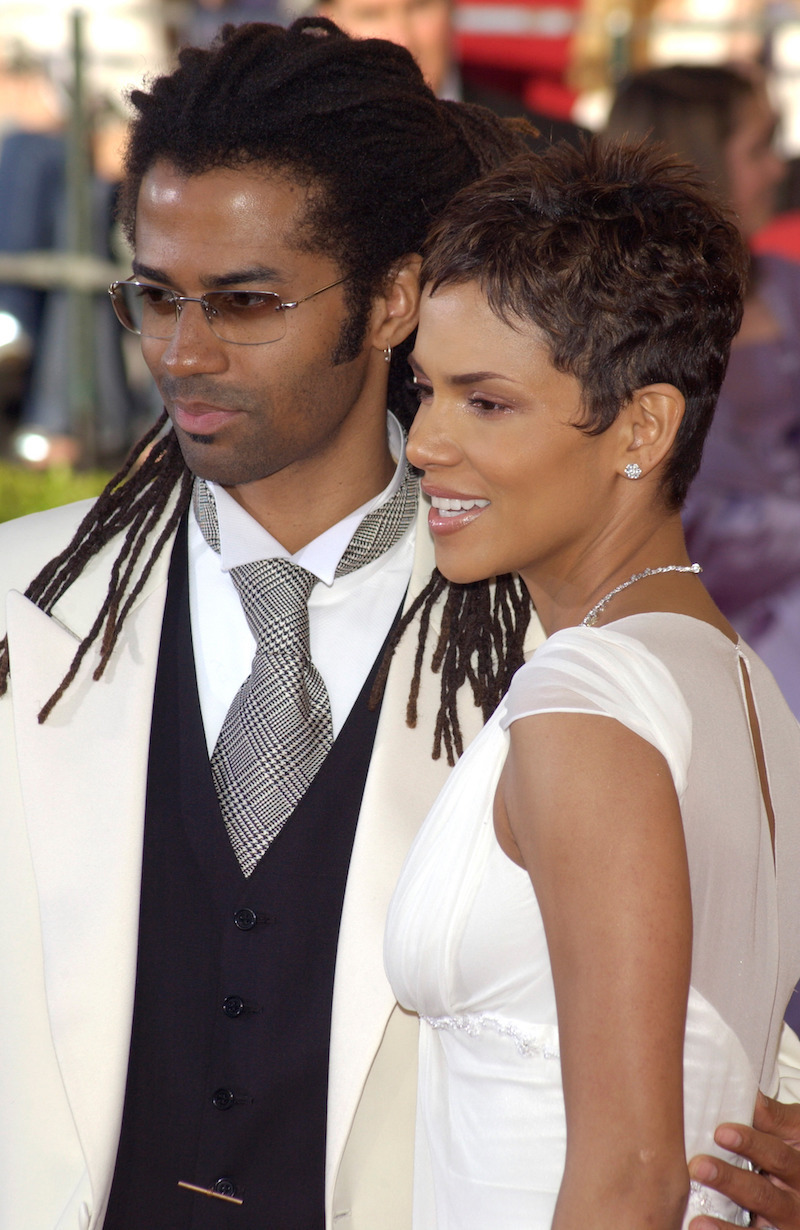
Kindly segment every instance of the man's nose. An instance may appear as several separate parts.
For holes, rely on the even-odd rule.
[[[223,370],[228,364],[227,344],[217,337],[211,328],[201,303],[195,301],[181,303],[178,313],[174,333],[166,343],[161,359],[162,364],[172,372],[216,371]]]

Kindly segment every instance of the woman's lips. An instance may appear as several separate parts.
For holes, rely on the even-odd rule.
[[[442,535],[456,532],[475,521],[490,504],[489,500],[476,497],[460,496],[444,496],[428,494],[432,504],[428,516],[428,525],[433,534]]]
[[[172,418],[175,425],[191,435],[209,435],[238,415],[239,411],[225,409],[201,403],[192,404],[174,403],[172,410]]]

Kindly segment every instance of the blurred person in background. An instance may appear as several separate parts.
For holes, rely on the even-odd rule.
[[[706,584],[722,610],[772,670],[795,713],[800,715],[800,266],[777,255],[753,255],[742,327],[736,338],[703,462],[684,514],[690,553],[704,565]],[[733,208],[743,235],[749,240],[770,220],[785,168],[773,145],[777,118],[760,77],[732,67],[679,66],[648,70],[621,83],[606,129],[609,137],[649,135],[697,164]]]
[[[15,460],[39,466],[73,464],[80,459],[80,446],[68,394],[74,341],[71,318],[75,310],[71,295],[60,281],[60,271],[53,267],[53,287],[0,283],[0,320],[5,326],[5,346],[0,345],[0,398],[4,368],[18,374],[15,383],[5,385],[5,411],[12,434],[8,451]],[[0,253],[22,257],[30,253],[66,253],[70,250],[72,221],[68,193],[68,149],[62,122],[54,123],[50,132],[32,129],[23,117],[18,127],[8,131],[0,148]],[[94,435],[99,459],[120,460],[133,441],[145,413],[153,408],[139,405],[128,377],[121,344],[121,334],[106,294],[97,292],[91,302],[92,378],[95,395]],[[114,216],[120,168],[118,160],[109,155],[109,146],[119,142],[122,123],[120,109],[109,107],[95,128],[88,199],[91,255],[111,263],[123,256],[114,249]]]
[[[271,22],[285,25],[305,7],[290,0],[191,0],[182,19],[175,30],[175,36],[180,46],[210,46],[223,24],[237,25],[255,21]]]
[[[460,83],[454,57],[453,7],[450,0],[328,0],[318,6],[318,12],[334,21],[351,36],[363,38],[380,37],[406,47],[415,58],[428,84],[438,96],[459,97]]]
[[[0,253],[23,258],[27,253],[69,252],[76,228],[68,197],[68,128],[75,70],[71,4],[65,0],[28,0],[25,4],[4,6],[0,65]],[[18,426],[9,446],[14,459],[39,465],[73,463],[81,453],[68,392],[74,362],[71,299],[54,272],[52,286],[0,283],[0,413],[5,435]],[[81,34],[85,132],[91,144],[91,180],[87,194],[89,217],[85,222],[92,257],[111,262],[128,258],[116,249],[113,218],[127,123],[123,94],[145,72],[162,67],[166,54],[162,16],[158,5],[134,7],[120,0],[83,0]],[[132,390],[121,347],[121,335],[103,287],[92,302],[94,434],[99,458],[115,462],[135,439],[143,417],[153,415],[146,394]]]
[[[81,447],[69,395],[74,337],[72,319],[75,309],[72,297],[54,269],[52,288],[0,284],[0,312],[4,312],[13,353],[15,336],[25,352],[26,368],[6,407],[12,433],[8,450],[13,460],[38,467],[72,465],[81,460]],[[70,249],[70,207],[68,197],[68,148],[63,135],[19,130],[8,134],[0,150],[0,252],[23,256],[27,253],[67,253]],[[123,355],[122,336],[106,294],[98,290],[91,298],[91,377],[94,394],[93,436],[98,460],[106,463],[119,461],[155,408],[149,395],[134,387]],[[120,168],[105,156],[104,137],[118,133],[118,113],[112,113],[97,135],[99,140],[93,151],[88,197],[91,255],[110,264],[123,261],[128,253],[117,249],[114,218]]]
[[[453,2],[449,0],[322,0],[316,11],[332,20],[354,38],[383,38],[405,47],[415,58],[427,82],[439,97],[483,105],[501,116],[525,116],[541,134],[540,139],[532,138],[531,143],[534,147],[560,139],[575,142],[583,130],[568,120],[532,111],[513,95],[472,83],[462,75],[457,60]]]
[[[51,194],[42,190],[42,185],[63,174],[62,108],[55,86],[41,67],[8,46],[0,68],[0,253],[48,246],[39,239],[53,235],[53,203]],[[0,285],[0,424],[4,434],[16,420],[28,378],[35,335],[40,322],[44,298],[43,293],[31,287]]]

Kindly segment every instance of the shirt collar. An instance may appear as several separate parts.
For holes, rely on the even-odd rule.
[[[312,573],[326,585],[331,585],[339,562],[357,527],[367,514],[387,501],[399,490],[405,475],[405,440],[401,426],[393,414],[387,411],[387,432],[389,449],[396,462],[395,472],[390,482],[382,492],[358,508],[292,555],[219,484],[207,483],[215,499],[219,526],[221,570],[227,572],[233,567],[271,558],[287,558]]]

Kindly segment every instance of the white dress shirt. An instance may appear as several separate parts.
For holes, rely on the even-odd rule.
[[[249,674],[256,646],[229,570],[233,566],[271,558],[288,558],[319,577],[309,599],[311,658],[325,681],[330,697],[334,737],[338,735],[369,674],[407,589],[413,565],[415,519],[396,544],[372,563],[336,579],[335,570],[359,523],[368,513],[391,498],[401,486],[405,472],[404,436],[397,420],[389,412],[387,426],[390,452],[397,461],[395,475],[383,491],[292,555],[219,485],[209,483],[216,502],[220,539],[220,555],[208,546],[192,512],[189,518],[188,533],[190,615],[200,707],[210,756],[233,698]]]

